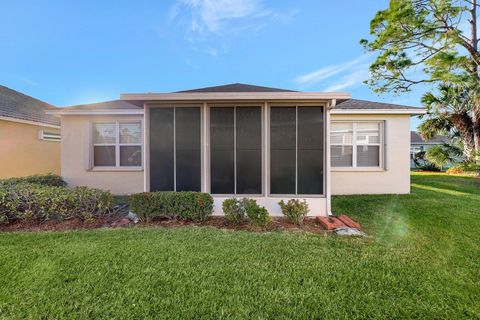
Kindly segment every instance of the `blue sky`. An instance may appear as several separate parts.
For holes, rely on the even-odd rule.
[[[0,9],[3,13],[0,22],[0,83],[55,105],[63,106],[117,99],[120,93],[143,92],[165,92],[206,86],[240,82],[306,91],[348,91],[355,98],[420,106],[420,95],[425,88],[418,88],[411,94],[378,96],[362,83],[368,76],[368,66],[373,57],[365,54],[358,41],[368,36],[370,20],[377,11],[387,7],[388,0],[367,1],[349,0],[344,1],[218,0],[127,1],[59,0],[1,0]],[[411,126],[415,128],[419,121],[414,118]]]

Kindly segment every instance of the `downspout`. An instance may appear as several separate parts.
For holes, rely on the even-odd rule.
[[[327,213],[328,216],[332,216],[333,214],[331,210],[331,156],[330,151],[331,153],[330,142],[330,126],[331,122],[330,117],[330,110],[336,106],[336,99],[332,99],[329,105],[327,105],[326,112],[326,124],[325,128],[326,146],[325,150],[326,158],[325,164],[326,170],[326,191]]]

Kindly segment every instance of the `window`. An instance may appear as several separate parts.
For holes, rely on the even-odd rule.
[[[140,121],[117,121],[115,122],[93,123],[93,163],[94,167],[142,167],[142,130]]]
[[[262,194],[262,135],[261,130],[262,126],[261,107],[240,106],[238,107],[210,107],[210,152],[211,174],[211,193],[216,194]]]
[[[270,193],[286,195],[292,194],[317,195],[322,195],[324,181],[323,177],[324,139],[324,118],[323,107],[315,106],[294,106],[290,107],[272,107],[270,111]]]
[[[381,166],[382,142],[382,122],[332,122],[331,127],[331,163],[332,167],[342,168],[373,167],[377,168]]]
[[[39,133],[38,137],[40,140],[49,141],[59,142],[61,141],[61,137],[60,133],[51,132],[47,132],[43,130],[40,130]]]
[[[191,107],[183,106],[181,107],[167,107],[151,108],[150,113],[150,186],[151,191],[200,191],[201,187],[201,138],[200,107]]]

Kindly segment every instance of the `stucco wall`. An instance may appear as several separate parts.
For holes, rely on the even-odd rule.
[[[338,169],[332,169],[331,176],[331,186],[333,195],[346,194],[405,194],[410,192],[410,116],[406,115],[339,115],[331,114],[331,120],[368,120],[385,121],[385,136],[386,150],[385,169],[379,170],[371,170],[362,171],[358,170]]]
[[[61,132],[58,129],[4,120],[0,120],[0,179],[4,178],[26,176],[34,174],[40,174],[51,173],[60,174],[60,142],[39,140],[38,135],[40,130],[44,130],[50,132]]]
[[[143,118],[136,116],[119,116],[111,117],[91,116],[87,117],[83,116],[62,116],[62,136],[61,173],[69,185],[74,186],[86,186],[98,188],[111,191],[114,195],[123,195],[144,191],[144,177],[143,170],[134,170],[130,169],[126,171],[121,169],[106,171],[98,171],[88,168],[87,163],[88,155],[90,151],[90,121],[140,120]]]

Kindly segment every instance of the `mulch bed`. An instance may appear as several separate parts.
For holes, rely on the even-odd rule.
[[[244,223],[238,226],[228,223],[224,217],[210,217],[207,221],[201,222],[181,221],[165,219],[157,219],[148,223],[142,222],[136,224],[130,223],[128,227],[132,226],[139,227],[164,227],[175,228],[187,226],[209,226],[221,229],[238,230],[259,232],[286,231],[308,232],[312,233],[323,234],[327,231],[312,217],[305,218],[303,225],[300,227],[292,223],[283,217],[272,217],[272,221],[263,229],[248,223]],[[31,231],[61,231],[85,229],[92,229],[106,227],[112,227],[119,219],[119,215],[113,215],[102,217],[92,221],[83,221],[79,219],[75,219],[64,221],[47,221],[43,222],[27,221],[17,221],[2,225],[0,223],[0,232]]]

